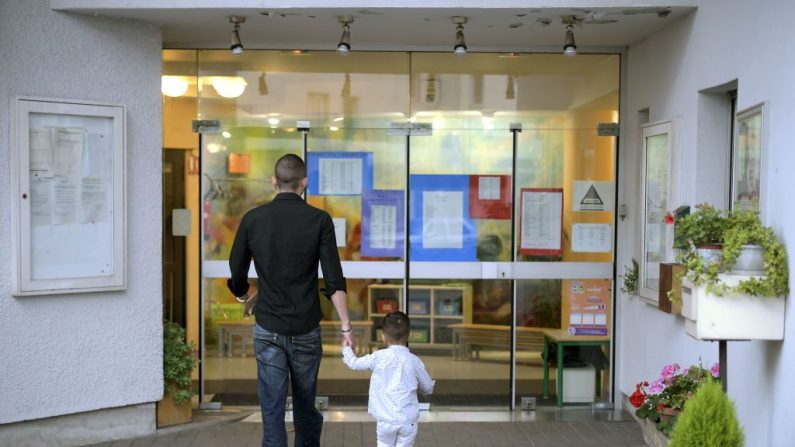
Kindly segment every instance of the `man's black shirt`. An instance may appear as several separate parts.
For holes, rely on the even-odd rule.
[[[244,215],[234,241],[229,260],[231,275],[228,285],[232,293],[239,297],[245,295],[249,287],[247,279],[250,262],[253,257],[258,279],[258,293],[255,314],[257,324],[269,331],[284,335],[302,335],[317,327],[322,317],[318,295],[317,267],[320,262],[325,282],[325,293],[328,298],[337,290],[346,291],[346,284],[338,254],[333,222],[328,213],[308,205],[298,194],[287,192],[278,193],[271,203],[252,209]]]

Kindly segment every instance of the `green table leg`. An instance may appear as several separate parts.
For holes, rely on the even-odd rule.
[[[543,353],[544,367],[544,374],[543,378],[544,382],[544,392],[543,396],[546,400],[549,396],[549,339],[545,334],[544,341],[544,349]]]
[[[557,406],[562,408],[563,402],[563,352],[565,347],[564,343],[559,341],[557,344],[557,377],[556,388]]]

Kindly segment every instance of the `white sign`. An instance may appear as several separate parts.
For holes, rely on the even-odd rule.
[[[561,246],[561,228],[562,192],[546,192],[522,191],[522,215],[521,228],[520,249],[529,250],[559,250]]]
[[[346,247],[346,222],[345,218],[341,218],[333,217],[332,220],[334,225],[336,242],[337,247]]]
[[[572,224],[572,252],[601,253],[610,252],[612,249],[612,226],[609,224]]]
[[[614,182],[574,181],[573,207],[573,211],[612,211],[614,208]]]
[[[479,177],[479,200],[500,200],[500,177]]]
[[[463,245],[463,192],[457,191],[423,191],[423,248],[461,249]]]
[[[396,245],[397,207],[388,205],[373,205],[370,209],[370,247],[374,249],[394,249]]]
[[[326,157],[319,160],[319,193],[322,195],[357,195],[362,193],[362,158],[330,158]]]

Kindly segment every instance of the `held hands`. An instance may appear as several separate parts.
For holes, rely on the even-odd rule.
[[[354,341],[352,333],[352,331],[349,327],[347,330],[343,329],[342,331],[341,329],[342,339],[342,346],[345,347],[349,347],[353,349],[354,347]]]

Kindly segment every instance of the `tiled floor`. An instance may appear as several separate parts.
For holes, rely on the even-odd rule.
[[[615,411],[594,412],[587,410],[539,410],[535,412],[432,412],[424,415],[420,423],[416,446],[468,446],[475,447],[504,446],[599,446],[603,447],[624,446],[645,446],[639,425],[628,414]],[[198,447],[259,446],[261,442],[262,427],[258,412],[242,419],[193,427],[186,425],[179,429],[165,429],[154,436],[95,445],[94,447],[137,447],[141,446],[162,447],[194,446]],[[363,412],[332,412],[327,413],[320,445],[327,447],[362,447],[375,445],[375,423]],[[289,445],[293,443],[293,435],[291,431]]]

